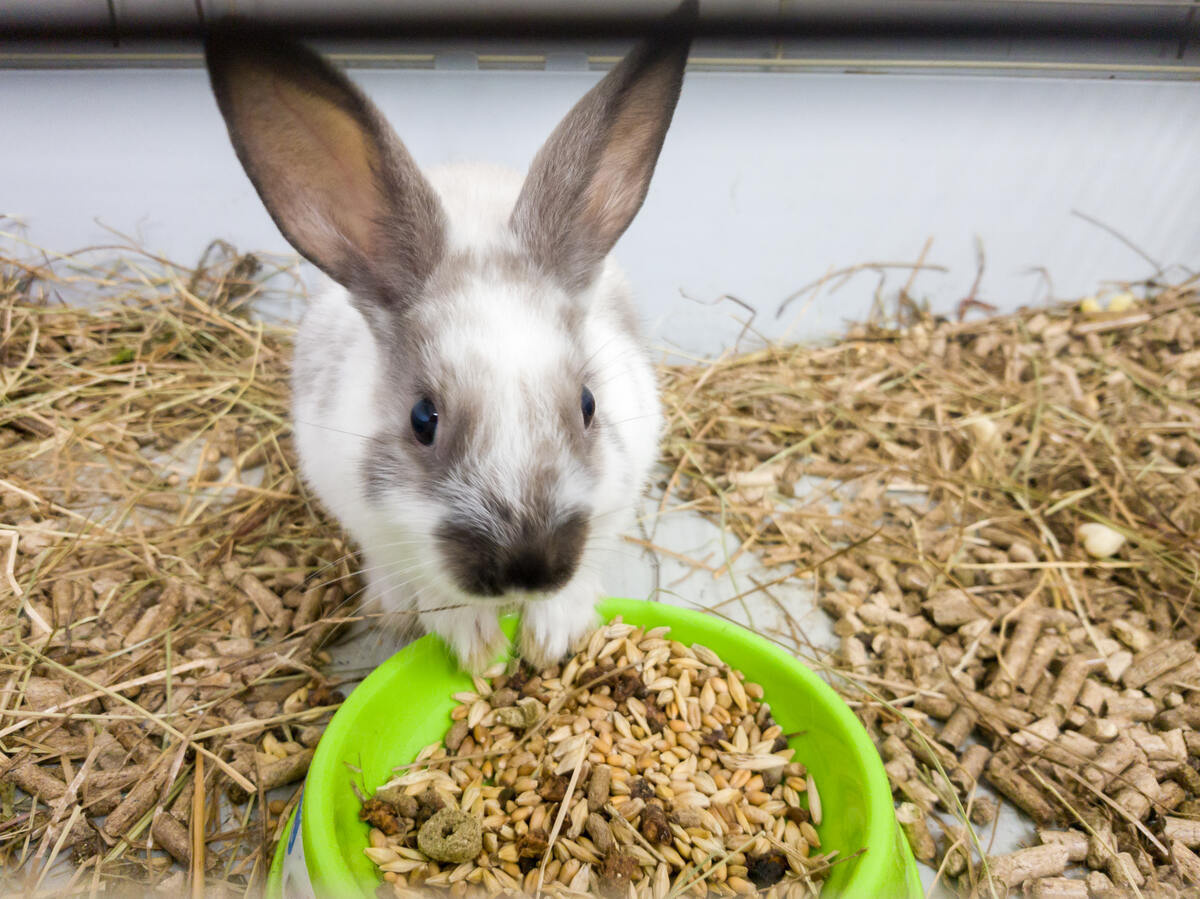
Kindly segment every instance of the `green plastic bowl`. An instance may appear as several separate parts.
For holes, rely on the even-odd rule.
[[[878,754],[855,715],[826,683],[788,653],[745,629],[714,616],[658,603],[614,599],[603,602],[599,610],[605,620],[617,615],[641,627],[670,626],[673,639],[705,644],[750,680],[763,686],[774,717],[786,732],[801,731],[790,743],[819,786],[824,815],[819,831],[823,851],[838,850],[842,856],[864,853],[833,867],[824,895],[864,897],[923,897],[914,859],[895,818],[890,789]],[[469,677],[460,671],[440,640],[429,635],[405,647],[363,681],[334,716],[317,749],[305,784],[300,829],[307,872],[317,896],[371,896],[380,881],[375,867],[364,854],[369,828],[357,818],[360,804],[351,786],[352,779],[367,793],[390,778],[394,766],[412,759],[421,748],[439,739],[449,727],[454,692],[473,688]],[[268,884],[268,895],[279,895],[283,839]],[[506,622],[511,636],[515,622]]]

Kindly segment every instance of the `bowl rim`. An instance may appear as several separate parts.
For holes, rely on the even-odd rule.
[[[849,887],[862,882],[877,884],[889,882],[895,874],[889,870],[892,846],[910,856],[906,840],[898,839],[891,789],[881,760],[864,727],[837,693],[807,665],[764,637],[718,615],[663,603],[615,598],[603,600],[596,609],[606,621],[617,615],[639,617],[647,610],[661,609],[684,624],[717,630],[722,638],[740,644],[740,650],[765,655],[771,664],[783,666],[797,677],[834,719],[848,739],[855,759],[866,775],[867,821],[864,845],[881,847],[881,851],[864,853],[857,861]],[[345,747],[351,745],[356,719],[389,685],[393,676],[408,663],[408,651],[418,640],[393,655],[364,679],[333,716],[314,754],[305,784],[301,833],[307,866],[318,895],[365,895],[363,884],[359,883],[341,855],[332,822],[334,818],[332,791],[318,788],[346,769],[341,765]],[[907,880],[916,878],[915,865],[905,858]],[[439,640],[432,634],[420,640]]]

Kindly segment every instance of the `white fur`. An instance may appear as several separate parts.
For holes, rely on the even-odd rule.
[[[628,301],[628,284],[610,260],[586,298],[531,297],[521,284],[471,279],[454,294],[418,313],[436,317],[435,339],[421,365],[435,366],[451,359],[478,376],[487,392],[489,441],[472,460],[473,470],[452,501],[470,515],[477,491],[484,485],[498,495],[513,496],[530,466],[552,458],[558,475],[557,508],[590,510],[589,537],[575,577],[554,595],[517,597],[510,603],[465,595],[440,566],[432,532],[444,510],[445,498],[423,496],[412,483],[391,484],[382,499],[365,495],[363,475],[368,440],[381,428],[377,410],[387,401],[380,347],[344,289],[333,286],[316,296],[299,327],[293,383],[296,436],[304,478],[362,548],[370,600],[404,627],[415,613],[422,627],[445,638],[465,665],[476,670],[488,665],[503,643],[497,615],[517,605],[522,613],[521,652],[537,664],[559,657],[590,628],[603,569],[621,563],[624,551],[620,536],[632,523],[634,506],[656,455],[661,416],[652,364],[622,315]],[[573,466],[550,414],[538,414],[547,382],[560,377],[565,346],[545,306],[569,299],[586,304],[583,353],[599,376],[591,386],[605,433],[595,481]],[[521,184],[521,175],[488,166],[440,167],[427,173],[448,218],[447,253],[518,249],[507,222]],[[451,423],[455,410],[438,410]],[[500,527],[480,514],[482,526]]]

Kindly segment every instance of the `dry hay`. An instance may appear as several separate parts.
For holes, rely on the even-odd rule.
[[[317,515],[298,488],[286,424],[288,331],[249,320],[242,310],[265,289],[256,259],[217,249],[194,271],[131,253],[98,268],[95,254],[34,261],[0,258],[0,583],[0,867],[26,891],[92,890],[125,882],[183,884],[179,864],[207,868],[208,884],[242,890],[262,881],[269,847],[290,802],[265,796],[267,790],[302,779],[317,738],[340,697],[318,669],[327,658],[319,648],[335,623],[353,565],[337,532]],[[87,305],[65,305],[64,293],[83,299]]]
[[[1149,287],[1140,307],[1108,316],[1055,307],[967,325],[933,320],[907,302],[905,328],[862,327],[833,347],[778,347],[663,372],[669,420],[667,497],[714,517],[778,574],[750,590],[773,602],[773,580],[809,579],[843,640],[837,654],[819,658],[797,626],[776,637],[829,672],[881,746],[912,842],[967,893],[1037,877],[1045,895],[1073,895],[1053,874],[1083,853],[1094,875],[1151,893],[1200,875],[1200,791],[1196,782],[1196,585],[1200,568],[1199,303],[1194,286]],[[355,566],[339,536],[299,492],[286,427],[287,330],[253,321],[242,312],[264,289],[253,258],[222,252],[193,271],[134,253],[100,268],[91,257],[0,259],[0,590],[0,863],[27,888],[183,881],[166,854],[208,867],[209,884],[254,889],[288,802],[268,802],[265,786],[299,779],[336,697],[321,670],[320,642],[350,613],[342,607]],[[972,821],[987,822],[996,808],[973,788],[979,776],[1036,817],[1068,829],[1029,854],[984,865]],[[1125,538],[1114,556],[1094,559],[1080,549],[1079,524],[1101,524]],[[78,866],[46,874],[69,854]],[[248,785],[254,801],[234,803]],[[61,304],[68,292],[87,306]]]
[[[1200,301],[1194,281],[1183,286],[1144,285],[1146,299],[1116,313],[1060,306],[965,324],[932,318],[902,294],[903,326],[857,326],[844,341],[825,347],[775,347],[664,373],[670,428],[664,448],[673,470],[662,507],[673,497],[718,521],[777,574],[745,591],[772,599],[773,583],[806,577],[835,624],[841,648],[824,662],[882,750],[913,848],[965,892],[998,892],[1086,860],[1096,889],[1108,878],[1121,890],[1165,894],[1200,877],[1193,848],[1200,844],[1200,662],[1196,650],[1200,564]],[[1065,826],[1072,851],[1040,847],[980,867],[978,837],[966,821],[991,822],[996,805],[974,790],[979,776],[1043,825]],[[1036,888],[1048,895],[1075,895],[1083,885],[1049,882]],[[777,636],[792,647],[804,646],[804,635],[784,609],[791,631]]]

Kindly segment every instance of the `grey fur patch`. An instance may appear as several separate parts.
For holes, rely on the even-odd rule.
[[[362,477],[365,496],[369,502],[378,503],[400,483],[405,483],[411,479],[412,466],[404,447],[405,437],[392,429],[377,432],[369,438],[363,461]]]

